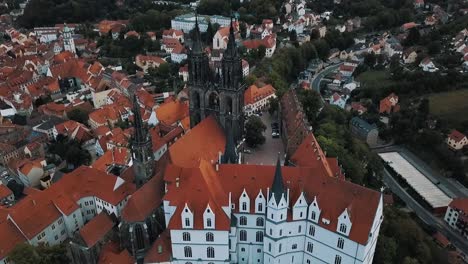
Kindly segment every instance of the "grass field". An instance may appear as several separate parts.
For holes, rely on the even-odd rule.
[[[360,74],[356,79],[361,83],[361,87],[366,88],[376,89],[385,88],[396,84],[396,82],[392,80],[391,81],[391,77],[390,73],[386,70],[382,70],[378,71],[374,70],[370,70]]]
[[[447,92],[443,93],[433,94],[429,96],[430,108],[430,113],[438,117],[446,120],[452,123],[460,123],[464,121],[468,120],[468,89],[464,89],[466,90],[462,90]]]

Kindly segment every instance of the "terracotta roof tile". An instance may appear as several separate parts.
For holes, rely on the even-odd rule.
[[[449,134],[449,138],[454,141],[456,142],[460,142],[461,141],[465,138],[467,137],[462,133],[457,130],[451,130],[453,131]]]
[[[172,257],[172,247],[171,242],[170,233],[168,229],[167,229],[162,233],[161,233],[154,243],[151,248],[146,255],[144,259],[144,263],[161,263],[170,262]]]
[[[162,104],[158,107],[156,109],[156,115],[159,121],[166,125],[171,125],[177,122],[182,120],[189,115],[189,108],[187,104],[178,100],[174,100],[176,101],[170,101]]]
[[[80,229],[79,232],[85,243],[88,248],[92,247],[99,241],[108,233],[111,231],[115,224],[109,215],[108,216],[105,212],[101,212],[100,214],[95,217]]]
[[[249,88],[245,90],[244,95],[244,101],[245,105],[253,104],[264,98],[269,96],[275,93],[276,91],[274,87],[272,85],[268,84],[260,88],[255,85],[252,85],[248,87]]]

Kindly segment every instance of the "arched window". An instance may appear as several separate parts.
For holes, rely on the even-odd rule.
[[[207,250],[207,258],[214,258],[215,256],[215,252],[213,247],[208,247]]]
[[[183,241],[191,241],[191,238],[190,233],[186,232],[183,232]]]
[[[338,240],[337,247],[341,249],[343,249],[344,245],[344,239],[343,238],[339,238]]]
[[[258,217],[256,220],[256,225],[259,226],[263,226],[264,225],[264,221],[262,217]]]
[[[191,258],[192,256],[192,250],[190,246],[185,246],[184,249],[184,256],[188,258]]]
[[[145,246],[144,239],[143,230],[141,226],[142,225],[137,224],[135,227],[135,235],[137,243],[137,248],[139,249],[143,249]]]
[[[309,234],[310,236],[314,236],[315,234],[315,227],[311,225],[309,228]]]
[[[346,225],[342,223],[341,225],[340,223],[340,232],[345,233],[346,233],[347,229],[347,226]]]
[[[341,260],[342,260],[341,256],[337,255],[336,254],[335,260],[335,264],[341,264]]]
[[[309,253],[313,253],[313,244],[310,242],[308,242],[307,246],[307,250]]]
[[[240,225],[247,225],[247,218],[245,216],[241,216],[240,219]]]
[[[263,237],[264,235],[262,231],[257,231],[256,234],[256,242],[263,242]]]
[[[246,241],[247,239],[247,232],[245,230],[241,230],[240,233],[239,238],[240,236],[240,241]]]
[[[208,242],[212,242],[214,241],[214,237],[213,233],[209,232],[206,234],[206,241]]]
[[[313,211],[311,214],[311,219],[314,220],[316,219],[316,213]]]

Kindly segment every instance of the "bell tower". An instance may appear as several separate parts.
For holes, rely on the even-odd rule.
[[[76,54],[76,49],[72,35],[72,30],[65,24],[64,23],[63,36],[63,41],[64,49],[65,51],[69,51],[75,54]]]
[[[139,189],[140,187],[152,177],[154,173],[154,158],[152,148],[152,143],[151,136],[148,130],[148,127],[144,124],[141,116],[140,109],[137,99],[136,95],[134,93],[133,98],[133,109],[134,119],[133,123],[134,129],[134,133],[132,138],[132,142],[131,146],[133,162],[133,168],[135,175],[135,183]]]
[[[244,107],[244,98],[245,84],[243,83],[242,66],[241,58],[239,54],[235,40],[235,35],[232,17],[231,19],[228,45],[223,55],[221,72],[222,74],[221,78],[220,93],[221,100],[220,117],[220,122],[224,129],[232,128],[233,137],[235,142],[237,142],[242,139],[244,128],[244,117],[243,113]]]

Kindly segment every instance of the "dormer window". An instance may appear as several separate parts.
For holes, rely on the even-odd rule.
[[[316,220],[316,213],[314,212],[311,213],[311,218],[312,220]]]
[[[211,227],[212,226],[212,222],[210,218],[208,218],[206,223],[207,225],[207,227]]]
[[[340,232],[345,233],[346,233],[347,229],[346,225],[344,224],[340,224]]]
[[[262,212],[263,210],[263,204],[261,203],[259,203],[257,209],[258,212]]]
[[[245,211],[247,210],[247,204],[248,203],[244,202],[242,204],[242,210]]]
[[[190,219],[189,218],[185,218],[185,224],[186,226],[190,226]]]

